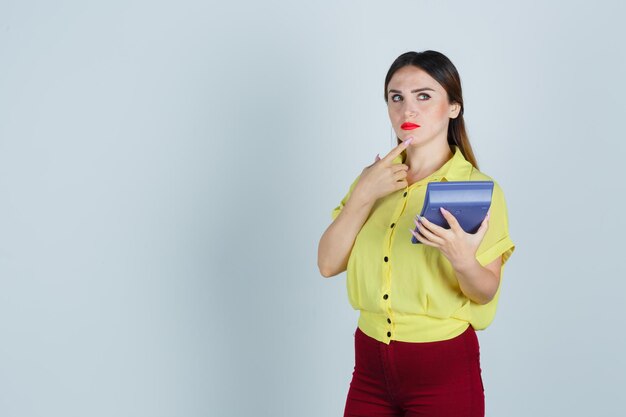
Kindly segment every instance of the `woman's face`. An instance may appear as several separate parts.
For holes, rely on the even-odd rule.
[[[447,131],[450,118],[457,118],[461,105],[449,103],[447,93],[440,84],[422,69],[414,66],[405,66],[396,71],[389,82],[387,90],[387,101],[389,117],[394,130],[398,138],[403,141],[409,137],[413,137],[412,146],[426,143],[435,140],[442,140],[447,142]],[[406,123],[420,125],[412,130],[410,125],[402,126]]]

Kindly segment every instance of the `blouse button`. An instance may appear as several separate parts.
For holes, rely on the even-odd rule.
[[[387,318],[387,321],[390,325],[391,323],[391,319],[389,318]]]
[[[403,195],[405,198],[407,196],[407,192],[405,191]]]
[[[387,332],[387,337],[391,337],[391,332]]]
[[[395,225],[395,223],[392,223],[390,226],[392,229]]]
[[[387,300],[388,298],[388,294],[384,294],[383,297],[383,299]]]
[[[384,258],[384,262],[388,262],[388,258],[386,255]]]

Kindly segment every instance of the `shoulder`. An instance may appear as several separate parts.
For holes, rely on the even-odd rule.
[[[492,181],[494,184],[494,194],[500,195],[504,194],[502,189],[498,182],[492,177],[485,173],[480,171],[474,167],[473,167],[472,171],[470,175],[470,181]]]
[[[472,170],[470,176],[470,181],[493,181],[495,182],[493,177],[481,171],[474,167],[472,167]]]

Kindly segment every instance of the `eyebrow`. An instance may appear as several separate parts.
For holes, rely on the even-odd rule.
[[[434,89],[426,87],[425,87],[423,88],[422,88],[411,90],[411,93],[414,93],[422,91],[435,91]],[[392,93],[401,93],[401,91],[393,89],[390,89],[387,94]]]

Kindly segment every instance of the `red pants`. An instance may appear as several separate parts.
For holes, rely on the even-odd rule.
[[[368,336],[357,327],[355,335],[355,365],[345,407],[344,417],[371,417],[386,416],[419,417],[484,417],[484,389],[481,375],[479,345],[477,335],[470,324],[466,331],[460,335],[448,340],[432,342],[416,343],[393,341],[388,345]]]

